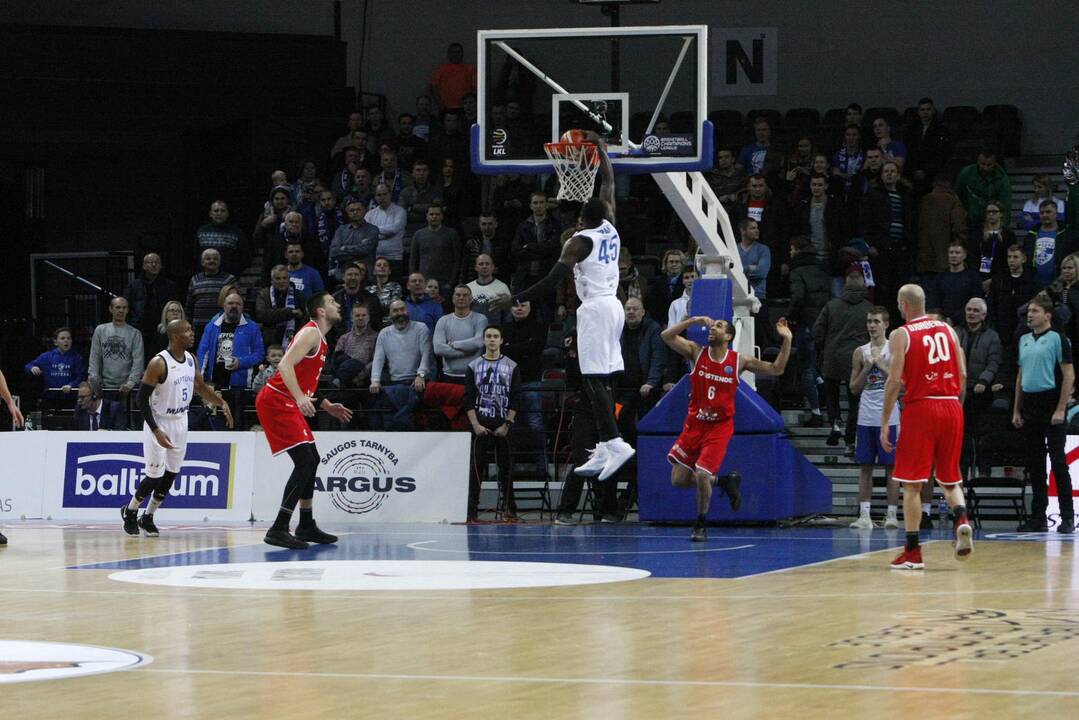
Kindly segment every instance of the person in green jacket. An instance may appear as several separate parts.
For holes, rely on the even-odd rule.
[[[964,167],[958,174],[955,186],[955,191],[967,212],[968,224],[971,230],[967,237],[979,237],[985,217],[986,204],[991,201],[999,201],[1004,214],[1003,220],[1005,227],[1009,226],[1009,216],[1012,204],[1012,192],[1010,180],[1007,174],[998,162],[996,151],[990,148],[985,148],[979,153],[976,163]]]

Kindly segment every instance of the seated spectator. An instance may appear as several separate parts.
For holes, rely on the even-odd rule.
[[[426,159],[419,159],[412,168],[412,184],[403,189],[397,202],[406,212],[407,222],[405,230],[406,245],[413,247],[412,239],[417,231],[428,225],[428,209],[433,204],[442,205],[441,181],[437,185],[431,182],[430,173],[430,167]]]
[[[169,323],[175,320],[187,320],[184,306],[181,302],[173,300],[166,303],[161,312],[159,322],[155,329],[155,333],[149,344],[145,345],[145,357],[150,358],[168,348],[168,338],[166,330]]]
[[[440,160],[448,157],[453,158],[458,168],[467,168],[469,164],[470,150],[469,124],[465,125],[460,113],[452,111],[445,111],[442,115],[443,130],[441,134],[430,143],[430,158]]]
[[[125,295],[130,304],[129,323],[142,333],[144,347],[148,348],[154,339],[158,319],[165,304],[170,301],[180,299],[176,284],[162,274],[162,264],[160,255],[154,251],[145,254],[142,261],[142,273],[133,280],[127,289]]]
[[[254,246],[264,248],[264,262],[267,253],[275,250],[269,246],[284,222],[286,214],[291,211],[291,188],[285,185],[274,187],[270,194],[270,199],[266,204],[262,214],[253,231],[252,237]],[[276,249],[283,252],[283,245],[278,244]],[[282,258],[275,258],[274,262],[279,262]]]
[[[747,175],[744,170],[738,168],[735,163],[735,155],[733,149],[722,147],[717,151],[715,167],[704,175],[706,179],[715,194],[728,213],[732,212],[746,186]]]
[[[812,254],[819,268],[834,275],[842,270],[835,265],[838,248],[846,244],[850,236],[843,207],[843,200],[841,191],[830,192],[827,175],[815,172],[809,183],[809,196],[801,200],[795,209],[794,230],[797,235],[809,238],[812,248]],[[807,262],[804,254],[801,263]]]
[[[491,310],[489,306],[490,302],[499,295],[511,293],[509,286],[494,276],[496,268],[491,256],[485,253],[481,253],[476,257],[474,274],[475,279],[467,284],[472,294],[474,304],[478,311],[486,316],[489,324],[495,324],[502,325],[508,321],[508,313],[500,310]]]
[[[987,147],[980,152],[975,163],[964,167],[958,174],[954,190],[968,213],[969,237],[976,237],[986,218],[986,204],[991,201],[998,201],[1003,214],[1002,221],[1005,226],[1009,226],[1012,201],[1012,191],[1010,179],[998,162],[996,151]]]
[[[1049,200],[1053,201],[1057,207],[1057,221],[1062,224],[1066,223],[1064,200],[1055,196],[1056,187],[1051,177],[1045,174],[1041,174],[1033,177],[1033,196],[1024,204],[1020,220],[1021,230],[1030,231],[1041,222],[1040,213],[1040,207],[1042,202]]]
[[[114,297],[109,305],[112,321],[98,325],[93,332],[88,369],[88,379],[97,395],[118,390],[124,399],[132,389],[139,386],[145,365],[142,334],[126,322],[129,304],[124,297]]]
[[[881,115],[873,120],[872,127],[875,138],[874,145],[882,151],[882,158],[884,162],[894,162],[902,175],[907,156],[907,146],[903,141],[892,139],[890,123]]]
[[[670,305],[673,300],[681,296],[684,290],[682,283],[682,271],[685,258],[681,250],[669,249],[664,253],[661,263],[662,272],[650,278],[647,283],[646,306],[649,316],[663,327],[666,326]]]
[[[371,371],[370,393],[377,394],[384,391],[383,404],[390,413],[385,430],[410,430],[413,426],[412,412],[418,400],[418,395],[423,393],[427,379],[436,371],[429,331],[424,323],[410,320],[405,302],[401,300],[395,300],[390,304],[389,313],[391,324],[379,332],[376,342]],[[383,370],[388,371],[388,382],[383,389]]]
[[[1069,341],[1079,342],[1079,253],[1072,253],[1062,260],[1060,266],[1060,274],[1051,286],[1051,295],[1055,294],[1060,297],[1060,301],[1068,310],[1068,317],[1064,325]]]
[[[441,360],[442,370],[440,376],[441,381],[460,385],[464,383],[467,368],[472,361],[479,356],[484,346],[484,336],[483,331],[487,324],[486,316],[471,309],[473,300],[471,291],[467,285],[459,285],[454,288],[452,299],[453,307],[452,313],[440,317],[436,323],[433,335],[433,347],[435,355]]]
[[[1074,241],[1068,232],[1059,225],[1057,217],[1057,206],[1054,200],[1043,200],[1039,208],[1040,223],[1028,232],[1025,244],[1025,251],[1030,259],[1035,278],[1040,288],[1046,288],[1059,273],[1061,260],[1075,250]]]
[[[736,167],[749,175],[762,174],[765,167],[766,157],[772,150],[772,130],[770,122],[765,117],[758,117],[754,120],[753,127],[755,139],[754,143],[744,146],[739,153],[736,162]]]
[[[821,311],[831,298],[831,279],[817,262],[814,245],[810,239],[803,236],[792,238],[790,282],[792,316],[790,320],[794,330],[795,356],[798,362],[800,386],[812,412],[807,427],[822,427],[822,421],[818,389],[817,355],[812,329]]]
[[[464,62],[464,48],[460,43],[454,42],[449,45],[447,52],[447,59],[436,67],[430,78],[426,94],[434,98],[442,109],[457,111],[461,109],[466,95],[475,93],[477,88],[476,71],[475,66]]]
[[[366,119],[363,128],[368,137],[368,149],[372,151],[376,150],[385,142],[391,139],[394,134],[386,119],[383,111],[380,106],[373,104],[365,108]]]
[[[986,324],[987,304],[981,297],[973,297],[967,303],[965,309],[965,321],[957,326],[958,341],[964,352],[967,374],[964,405],[965,425],[965,434],[977,438],[986,431],[986,417],[992,406],[994,393],[1003,388],[1000,378],[1002,355],[1002,342],[997,332]]]
[[[72,349],[72,334],[68,327],[59,327],[52,335],[54,349],[43,353],[25,365],[25,373],[42,379],[47,398],[65,401],[64,405],[70,407],[73,392],[86,377],[85,361],[81,354]]]
[[[558,257],[561,247],[559,240],[562,232],[562,228],[556,217],[548,212],[547,197],[543,192],[537,191],[532,193],[529,197],[530,216],[518,225],[513,238],[511,253],[517,267],[511,282],[511,287],[518,291],[531,286],[545,276]]]
[[[862,148],[860,126],[853,124],[848,124],[844,132],[844,145],[833,154],[831,161],[832,175],[842,179],[844,184],[844,193],[849,192],[854,178],[861,170],[865,157]]]
[[[427,293],[427,282],[425,276],[418,272],[414,272],[409,275],[407,285],[408,293],[405,298],[407,312],[411,320],[423,323],[428,329],[429,336],[433,335],[435,325],[437,321],[443,314],[441,303],[430,298]]]
[[[244,302],[239,293],[232,293],[225,298],[223,312],[214,321],[207,325],[199,343],[196,358],[204,379],[216,389],[230,394],[229,402],[235,421],[235,430],[245,429],[246,390],[251,384],[253,369],[266,357],[260,326],[244,314]],[[211,419],[211,430],[226,430],[225,422],[218,422]]]
[[[439,280],[433,276],[426,279],[426,290],[427,296],[441,307],[443,315],[453,312],[452,296],[448,298],[442,296],[442,288],[443,286]]]
[[[464,268],[464,281],[469,282],[476,279],[477,273],[476,263],[479,255],[487,255],[491,260],[493,264],[498,265],[508,258],[508,248],[504,247],[497,235],[498,227],[498,222],[494,214],[484,210],[479,216],[478,231],[465,242],[462,258],[462,264]]]
[[[965,210],[952,189],[950,181],[942,176],[932,182],[932,190],[918,201],[918,226],[917,231],[918,251],[915,269],[919,275],[930,276],[948,271],[948,248],[955,243],[966,245],[967,239],[967,226]],[[999,209],[997,215],[998,228],[996,237],[989,237],[990,252],[994,252],[999,239]],[[978,238],[972,238],[976,243]]]
[[[384,257],[379,256],[374,263],[374,283],[367,285],[366,290],[377,299],[381,307],[381,311],[377,314],[381,321],[375,324],[376,329],[390,325],[389,306],[392,301],[398,299],[403,299],[404,292],[400,284],[390,279],[391,269],[391,261]]]
[[[860,233],[869,247],[870,262],[876,287],[876,296],[879,304],[889,309],[892,316],[899,317],[896,302],[898,289],[909,278],[913,228],[913,199],[907,183],[901,179],[899,166],[891,160],[881,165],[881,181],[867,192],[860,207]]]
[[[308,227],[308,232],[316,237],[320,251],[321,257],[330,258],[330,247],[338,229],[346,224],[345,215],[337,205],[337,197],[329,190],[323,189],[318,193],[319,207],[314,220],[313,227]],[[364,203],[365,209],[368,204]]]
[[[797,209],[805,199],[811,196],[811,184],[813,176],[818,175],[823,176],[825,183],[825,193],[843,196],[842,183],[837,177],[830,180],[830,164],[827,154],[815,152],[808,167],[808,173],[798,173],[791,187],[788,197],[788,203],[792,209]]]
[[[619,277],[616,295],[623,304],[627,299],[632,298],[643,299],[644,293],[639,272],[634,263],[632,253],[627,247],[621,247],[618,256]]]
[[[358,167],[353,174],[353,178],[351,186],[346,191],[342,202],[346,204],[349,200],[354,200],[359,202],[367,208],[372,208],[376,203],[374,195],[375,191],[374,184],[374,175],[367,167]]]
[[[413,240],[409,262],[410,272],[414,273],[418,272],[426,277],[439,276],[453,283],[460,275],[460,260],[461,244],[457,231],[443,225],[444,215],[442,205],[433,202],[427,209],[427,226],[416,232]],[[443,285],[443,293],[447,286]]]
[[[77,394],[77,406],[74,418],[74,429],[78,431],[86,431],[107,430],[122,431],[128,429],[127,413],[123,404],[115,400],[105,400],[94,390],[90,382],[82,382],[78,385]]]
[[[754,293],[759,299],[764,300],[767,294],[767,278],[771,268],[771,253],[767,247],[758,242],[760,232],[758,223],[750,218],[745,218],[739,222],[739,239],[738,250],[743,270],[751,286]]]
[[[267,346],[266,355],[266,362],[260,366],[257,373],[252,381],[251,387],[252,393],[257,394],[265,385],[268,380],[276,373],[281,360],[284,354],[284,348],[280,345],[272,344]]]
[[[498,226],[514,232],[530,216],[531,196],[536,187],[536,181],[533,175],[510,174],[496,175],[492,195],[490,207],[495,211]],[[498,258],[498,252],[494,257]]]
[[[689,317],[689,306],[693,285],[695,280],[698,276],[696,268],[691,265],[683,268],[682,275],[683,294],[672,301],[669,307],[666,326],[669,327],[683,321]]]
[[[305,324],[307,295],[290,282],[289,269],[283,265],[277,265],[271,271],[271,285],[258,291],[256,296],[255,319],[261,327],[264,346],[277,345],[287,348],[296,332]]]
[[[918,120],[907,129],[904,135],[908,148],[908,157],[904,169],[913,179],[915,197],[919,198],[929,192],[935,179],[944,170],[950,154],[951,144],[947,127],[939,118],[936,108],[930,98],[924,97],[919,100],[917,108]]]
[[[289,241],[285,249],[285,254],[290,282],[296,290],[309,297],[325,289],[321,274],[314,268],[304,264],[305,254],[303,244],[295,241]]]
[[[222,267],[228,272],[235,274],[242,272],[246,267],[248,255],[247,239],[239,228],[229,223],[229,208],[223,200],[216,200],[211,203],[209,214],[210,222],[199,227],[196,233],[196,253],[199,258],[203,249],[214,248],[220,252],[222,259]],[[156,318],[157,311],[153,313]]]
[[[978,270],[983,284],[983,288],[987,293],[989,284],[994,275],[1007,271],[1006,260],[1006,250],[1017,242],[1015,235],[1012,230],[1004,226],[1002,221],[1003,211],[999,204],[995,200],[986,204],[986,217],[980,236],[972,239],[978,241],[977,253],[979,258]]]
[[[415,116],[410,113],[406,112],[400,114],[398,118],[398,130],[395,142],[401,166],[406,172],[412,172],[415,179],[414,170],[415,163],[422,160],[426,163],[428,148],[426,140],[414,134]]]
[[[860,128],[862,123],[863,115],[863,108],[858,102],[852,102],[845,108],[845,124],[848,126],[852,124]]]
[[[389,188],[392,202],[399,204],[401,194],[405,188],[413,184],[412,176],[400,167],[398,156],[391,146],[382,145],[380,149],[380,162],[379,171],[372,180],[376,187],[380,184],[384,184]]]
[[[521,415],[525,425],[534,431],[543,432],[545,428],[542,410],[542,395],[540,391],[542,374],[542,358],[544,349],[547,343],[547,328],[533,316],[531,303],[527,301],[510,307],[511,321],[503,327],[503,341],[502,350],[505,355],[515,361],[520,369],[523,390]]]
[[[945,321],[955,327],[962,324],[966,307],[970,298],[980,298],[982,293],[980,276],[977,271],[966,266],[967,253],[964,245],[957,242],[951,244],[948,249],[948,268],[946,272],[936,274],[927,294],[931,301],[927,301],[930,307],[938,307]]]
[[[342,166],[331,175],[331,183],[327,189],[332,192],[337,200],[342,201],[350,195],[355,195],[370,187],[373,176],[378,169],[378,164],[370,152],[363,147],[347,147],[344,151]],[[366,134],[361,131],[356,134],[355,141],[366,143]],[[361,178],[360,171],[366,171],[366,177]]]
[[[441,159],[439,177],[434,181],[439,185],[445,217],[444,224],[459,231],[463,217],[476,218],[479,213],[478,198],[473,176],[459,167],[455,158],[447,157]]]
[[[367,207],[357,199],[350,199],[345,207],[349,223],[338,228],[331,243],[329,255],[329,275],[337,281],[342,281],[344,269],[358,261],[369,267],[373,265],[376,250],[379,243],[379,229],[365,220]]]
[[[415,101],[416,111],[414,115],[413,134],[428,142],[440,134],[440,125],[436,116],[431,97],[426,94],[418,95]]]
[[[471,423],[474,436],[467,514],[468,521],[475,522],[478,518],[478,507],[481,483],[487,476],[489,448],[494,447],[501,494],[505,501],[503,521],[517,521],[516,506],[513,489],[510,432],[520,406],[521,382],[520,370],[513,360],[501,355],[502,333],[500,326],[485,327],[482,338],[483,351],[466,365],[466,374],[462,382],[465,388],[463,406]]]
[[[382,327],[382,308],[381,303],[375,295],[365,288],[367,273],[366,265],[362,263],[355,263],[345,268],[343,275],[343,285],[332,294],[341,307],[342,321],[340,328],[341,332],[348,332],[351,328],[351,309],[358,305],[364,305],[368,310],[368,322],[376,331]]]
[[[357,131],[362,131],[363,123],[363,114],[360,112],[350,112],[347,118],[346,125],[346,131],[342,136],[338,137],[331,149],[330,154],[331,160],[348,148],[354,146],[354,133]]]
[[[338,339],[334,349],[333,358],[334,373],[344,388],[359,388],[368,389],[372,383],[371,372],[378,332],[370,326],[370,312],[365,304],[357,304],[352,306],[349,317],[350,329]]]
[[[400,278],[403,270],[404,235],[407,217],[404,209],[392,201],[389,186],[382,184],[375,187],[375,206],[366,213],[365,220],[379,229],[379,241],[376,251],[376,256],[387,260],[390,267],[390,278]]]

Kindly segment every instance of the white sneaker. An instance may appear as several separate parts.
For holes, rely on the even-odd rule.
[[[850,528],[857,529],[872,529],[874,526],[873,522],[868,514],[861,514],[857,519],[849,525]]]
[[[973,529],[966,521],[956,527],[956,534],[955,555],[957,560],[962,561],[968,560],[974,548],[973,535]]]
[[[635,454],[635,449],[631,446],[622,438],[618,437],[608,441],[607,446],[608,457],[604,466],[598,477],[599,481],[604,481],[611,477],[619,468]]]
[[[591,454],[589,460],[574,469],[576,475],[589,477],[598,475],[604,469],[609,455],[607,442],[599,442],[590,452]]]
[[[889,514],[886,517],[883,524],[883,529],[895,529],[899,528],[899,523],[896,515]]]

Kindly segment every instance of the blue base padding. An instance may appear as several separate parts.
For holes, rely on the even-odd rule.
[[[734,471],[741,473],[742,508],[737,512],[731,510],[727,496],[717,489],[714,493],[708,516],[710,521],[770,521],[830,512],[832,508],[832,482],[797,451],[785,436],[780,434],[736,435],[731,440],[720,474]],[[642,521],[677,522],[693,522],[696,518],[696,490],[673,487],[670,482],[671,466],[666,457],[677,435],[641,435],[638,440],[639,514]]]

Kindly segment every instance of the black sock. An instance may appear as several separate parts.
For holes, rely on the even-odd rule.
[[[963,505],[957,505],[952,508],[952,513],[957,524],[961,524],[967,521],[967,508]]]
[[[278,514],[271,528],[271,529],[288,531],[292,514],[291,510],[281,509]]]
[[[312,508],[301,508],[299,510],[300,514],[299,525],[307,527],[314,524]]]
[[[698,525],[702,525],[706,524],[706,514],[698,514],[697,519],[697,523]]]
[[[905,549],[908,551],[912,551],[919,547],[919,532],[906,532],[906,542]]]

